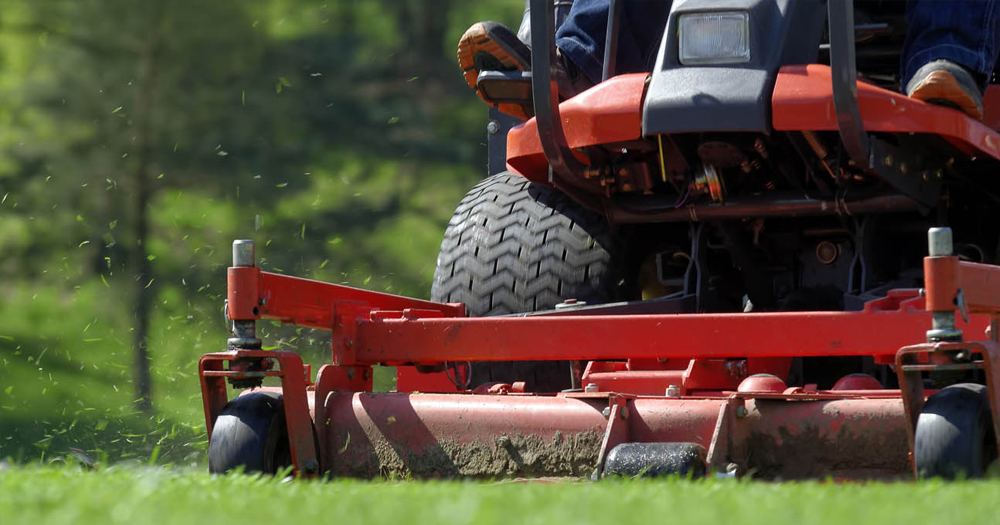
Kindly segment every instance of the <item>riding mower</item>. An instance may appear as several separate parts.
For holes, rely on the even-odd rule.
[[[226,308],[233,332],[226,351],[202,356],[199,369],[208,433],[210,471],[277,471],[289,465],[298,476],[569,477],[688,475],[751,476],[758,479],[976,477],[986,475],[1000,450],[1000,103],[992,86],[986,96],[982,123],[955,110],[910,99],[894,90],[902,26],[898,3],[860,2],[856,25],[854,3],[816,0],[674,0],[653,72],[615,75],[614,59],[621,1],[612,1],[603,83],[561,102],[553,79],[555,18],[551,1],[531,0],[531,72],[482,71],[477,82],[490,101],[531,104],[534,118],[516,124],[494,112],[489,128],[491,145],[505,142],[505,156],[491,149],[493,172],[462,199],[444,235],[429,302],[267,272],[256,267],[252,240],[234,241]],[[312,374],[296,352],[263,350],[254,327],[259,318],[330,331],[333,361]],[[397,366],[397,391],[372,393],[374,365]],[[261,387],[264,377],[279,377],[281,387]],[[230,400],[226,382],[243,392]]]

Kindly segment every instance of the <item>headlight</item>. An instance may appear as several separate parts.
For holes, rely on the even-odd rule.
[[[746,63],[750,61],[749,24],[749,14],[745,12],[712,12],[682,14],[679,18],[679,61],[685,65],[722,64]]]

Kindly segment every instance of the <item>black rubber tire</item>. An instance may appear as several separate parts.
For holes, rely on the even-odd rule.
[[[291,458],[282,395],[274,392],[256,392],[237,397],[229,401],[217,418],[211,434],[208,453],[210,473],[225,473],[241,467],[245,473],[259,472],[272,475],[291,464]]]
[[[919,478],[942,478],[947,479],[983,477],[997,458],[997,448],[990,410],[987,387],[979,384],[964,383],[949,386],[930,396],[920,414],[915,432],[914,461]]]
[[[621,240],[602,217],[586,210],[552,187],[533,183],[517,175],[502,173],[485,179],[472,188],[459,204],[445,233],[435,271],[430,298],[435,301],[465,303],[468,316],[491,316],[553,309],[556,304],[572,298],[592,305],[623,299],[624,253]],[[506,382],[525,380],[528,390],[554,392],[570,387],[570,374],[567,362],[474,363],[471,386],[495,381]]]

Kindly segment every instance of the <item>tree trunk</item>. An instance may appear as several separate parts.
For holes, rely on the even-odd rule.
[[[155,92],[157,32],[152,31],[148,40],[148,44],[139,56],[139,79],[135,98],[136,152],[133,204],[134,244],[130,256],[130,267],[134,273],[132,299],[135,324],[133,334],[135,407],[146,412],[152,410],[152,392],[151,361],[148,349],[148,340],[151,308],[154,296],[152,268],[146,249],[146,241],[149,234],[148,209],[152,194],[148,173],[150,161],[152,108]]]

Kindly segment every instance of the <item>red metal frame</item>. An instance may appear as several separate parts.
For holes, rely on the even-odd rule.
[[[785,478],[829,474],[848,477],[888,476],[913,467],[907,455],[924,395],[920,375],[940,366],[957,366],[939,356],[967,352],[960,366],[985,370],[998,432],[1000,419],[1000,267],[963,262],[956,257],[926,257],[924,290],[895,290],[858,312],[834,312],[465,318],[463,305],[434,303],[238,267],[229,268],[229,316],[236,320],[274,319],[332,331],[333,364],[323,366],[312,385],[299,356],[290,352],[240,350],[204,355],[199,366],[208,431],[227,401],[225,378],[280,376],[294,464],[299,474],[312,475],[320,464],[336,475],[375,475],[396,469],[422,475],[496,475],[532,472],[510,457],[525,444],[513,440],[534,440],[542,456],[565,457],[559,443],[589,451],[563,474],[579,475],[580,464],[597,465],[614,445],[629,441],[691,441],[705,445],[709,464],[716,469],[755,469]],[[582,378],[598,392],[549,396],[519,394],[523,386],[499,385],[458,396],[413,393],[371,394],[373,364],[399,365],[411,388],[420,386],[423,375],[432,392],[445,384],[441,375],[415,374],[409,365],[470,361],[538,360],[591,360]],[[779,378],[748,377],[760,371],[785,376],[792,356],[870,355],[896,365],[902,390],[816,390],[814,386],[787,388]],[[951,312],[964,334],[990,333],[989,341],[920,344],[935,312]],[[280,364],[278,370],[258,372],[226,369],[225,363],[245,358],[268,358]],[[784,466],[781,458],[806,453],[812,460]],[[465,452],[483,456],[467,465],[454,459]],[[852,456],[871,468],[858,470],[843,458]],[[321,450],[313,448],[312,412]]]
[[[211,436],[215,421],[228,401],[226,379],[245,379],[253,377],[280,377],[287,428],[289,429],[289,441],[292,464],[296,472],[304,476],[314,476],[320,472],[319,458],[313,437],[310,397],[306,395],[310,377],[305,373],[306,367],[297,353],[284,351],[245,350],[232,350],[227,352],[204,354],[199,361],[199,374],[205,411],[207,434]],[[229,370],[224,363],[248,358],[274,359],[280,369],[255,372]]]
[[[647,73],[635,73],[616,76],[560,104],[559,110],[567,143],[571,149],[634,140],[641,138],[642,100],[645,92]],[[547,183],[548,163],[542,148],[535,120],[533,118],[511,130],[507,137],[507,168],[535,182]]]
[[[902,94],[884,89],[859,80],[857,84],[858,97],[864,128],[867,132],[919,133],[935,134],[951,139],[952,143],[969,151],[975,149],[1000,160],[1000,134],[986,125],[958,111],[912,99]],[[771,100],[772,120],[775,130],[786,131],[810,130],[815,131],[838,131],[837,118],[833,104],[831,70],[827,65],[810,64],[782,67],[779,71]]]

